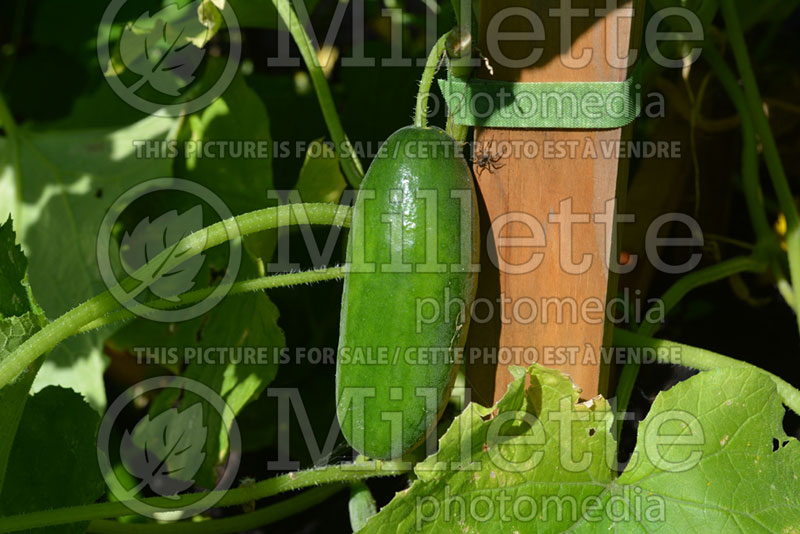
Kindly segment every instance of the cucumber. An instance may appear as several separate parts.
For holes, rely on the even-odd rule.
[[[396,459],[419,445],[434,427],[447,402],[461,359],[468,326],[469,311],[477,286],[477,252],[479,243],[476,196],[471,173],[455,141],[439,128],[406,127],[389,136],[368,171],[357,196],[347,248],[347,267],[342,302],[336,376],[337,416],[343,434],[355,451],[375,459]]]

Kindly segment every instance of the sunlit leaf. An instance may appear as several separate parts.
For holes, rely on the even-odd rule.
[[[578,394],[567,377],[557,372],[534,366],[529,372],[530,386],[526,388],[521,375],[493,410],[470,404],[440,440],[440,452],[414,467],[419,479],[399,494],[359,532],[372,533],[428,532],[533,533],[659,532],[681,534],[689,532],[764,533],[783,534],[796,531],[800,521],[800,442],[787,436],[781,426],[784,412],[773,382],[756,370],[732,368],[702,373],[659,395],[646,419],[640,423],[634,459],[617,479],[608,452],[614,441],[608,431],[611,413],[608,404],[601,397],[584,404],[575,404]]]

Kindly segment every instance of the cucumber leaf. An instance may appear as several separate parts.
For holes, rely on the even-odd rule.
[[[754,369],[729,368],[699,374],[659,395],[639,429],[635,458],[617,481],[618,491],[637,487],[643,494],[658,497],[666,504],[666,532],[695,532],[703,529],[743,534],[756,532],[785,533],[797,529],[800,524],[800,441],[787,436],[782,426],[785,411],[771,379]],[[631,524],[629,532],[646,531]]]
[[[105,486],[97,462],[96,435],[100,419],[96,411],[78,394],[71,390],[52,386],[44,389],[32,397],[26,404],[20,426],[15,439],[6,474],[6,483],[0,495],[0,517],[62,507],[83,505],[94,502],[104,494]],[[28,532],[62,534],[81,534],[86,531],[87,522],[32,530]]]
[[[418,478],[408,489],[401,492],[359,532],[454,532],[564,532],[576,525],[569,515],[558,518],[555,502],[535,510],[530,506],[546,496],[580,499],[602,499],[613,479],[608,462],[613,463],[615,440],[608,431],[613,421],[612,411],[606,400],[599,398],[589,404],[576,404],[580,392],[561,372],[534,366],[527,373],[517,368],[517,379],[495,408],[485,408],[471,402],[441,438],[439,452],[416,466],[414,470]],[[573,419],[570,442],[559,442],[559,418]],[[514,502],[518,509],[517,520],[513,519]],[[496,408],[494,420],[486,419]],[[457,505],[453,499],[463,499],[463,503]],[[504,500],[508,509],[499,509]],[[524,386],[528,376],[531,386]],[[449,498],[450,509],[444,510]]]
[[[26,282],[27,260],[16,241],[11,218],[0,226],[0,250],[7,251],[0,259],[0,361],[8,357],[17,348],[40,328],[44,321],[40,310],[30,296]],[[2,490],[6,469],[14,439],[28,396],[32,384],[41,362],[41,358],[27,368],[24,373],[13,382],[0,389],[0,435],[0,490]]]
[[[558,372],[534,366],[528,372],[530,387],[521,375],[493,410],[470,404],[440,440],[440,451],[414,468],[419,480],[400,493],[369,522],[361,532],[406,532],[413,528],[423,532],[458,531],[465,532],[667,532],[785,533],[795,531],[800,523],[800,443],[782,430],[783,409],[772,380],[755,370],[733,368],[701,373],[660,394],[640,427],[634,459],[618,479],[607,456],[614,440],[608,432],[611,412],[605,400],[597,397],[590,406],[574,403],[578,395],[569,380]],[[506,419],[505,439],[501,444],[489,427],[498,419]],[[495,410],[494,420],[485,419]],[[535,424],[522,424],[534,417]]]
[[[98,270],[95,250],[100,224],[109,207],[120,194],[142,180],[171,175],[171,161],[166,158],[139,158],[133,141],[168,141],[177,120],[151,117],[122,128],[78,129],[41,132],[22,126],[17,129],[20,169],[20,177],[15,174],[8,141],[0,145],[0,181],[7,189],[2,197],[15,200],[6,210],[20,216],[16,222],[18,238],[29,259],[28,277],[35,296],[48,318],[55,318],[82,302],[106,289]],[[105,366],[102,345],[108,330],[100,330],[66,340],[55,348],[44,363],[34,384],[35,392],[50,384],[69,387],[83,394],[99,412],[105,405],[105,389],[102,377]]]

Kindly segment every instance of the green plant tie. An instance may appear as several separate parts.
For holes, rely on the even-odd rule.
[[[439,80],[439,85],[456,124],[496,128],[579,129],[610,129],[619,128],[631,123],[641,112],[641,74],[638,64],[631,77],[621,82],[511,82],[473,78],[466,81],[452,76]]]

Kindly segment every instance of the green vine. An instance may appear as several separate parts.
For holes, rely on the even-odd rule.
[[[771,267],[786,302],[800,304],[800,218],[763,105],[734,2],[722,0],[721,8],[730,36],[730,43],[742,81],[742,88],[716,49],[706,45],[706,58],[742,117],[742,177],[749,216],[758,240],[753,256],[730,259],[682,277],[660,299],[667,314],[692,290],[740,273],[762,273]],[[352,484],[373,477],[408,474],[409,467],[400,463],[362,461],[350,464],[291,473],[227,491],[186,494],[173,498],[148,498],[137,502],[165,509],[191,511],[193,505],[205,497],[217,494],[219,507],[237,506],[288,492],[320,486],[270,506],[251,512],[212,521],[185,521],[163,524],[128,524],[108,519],[131,515],[127,502],[109,502],[34,512],[2,518],[0,533],[89,521],[89,533],[166,533],[178,532],[216,534],[240,532],[267,525],[310,508]],[[181,262],[234,238],[289,225],[308,224],[350,226],[351,209],[333,204],[304,204],[262,209],[214,224],[185,238],[117,285],[132,297],[124,303],[113,297],[113,288],[77,306],[37,332],[0,363],[0,389],[6,385],[34,361],[68,337],[137,316],[123,306],[129,303],[146,285],[137,283],[137,274],[157,271],[156,266],[164,265],[178,249]],[[658,331],[660,323],[643,322],[635,333],[616,328],[613,341],[619,346],[673,350],[656,350],[657,361],[707,371],[719,368],[751,368],[772,379],[783,402],[794,412],[800,414],[800,391],[782,379],[755,366],[705,350],[651,337]],[[272,0],[280,17],[297,43],[313,84],[325,122],[336,147],[342,169],[351,187],[358,188],[364,175],[362,165],[344,131],[329,87],[312,43],[289,0]],[[786,238],[792,285],[785,280],[777,254],[779,247],[766,214],[758,173],[757,139],[763,144],[765,160],[788,227]],[[228,295],[343,278],[345,269],[338,266],[318,270],[269,276],[233,283]],[[436,73],[455,29],[439,38],[427,59],[416,100],[414,126],[426,128],[430,93]],[[17,194],[21,196],[19,142],[13,117],[0,94],[0,121],[5,129],[17,181]],[[641,363],[637,361],[626,364],[617,391],[617,410],[625,413]],[[201,301],[213,293],[214,288],[203,288],[183,295],[181,305]],[[448,116],[448,132],[458,141],[465,142],[468,128],[456,126]],[[169,309],[177,304],[159,298],[145,304],[153,309]],[[693,110],[692,123],[696,123],[699,105]]]
[[[364,175],[363,167],[343,129],[327,80],[318,60],[313,44],[304,27],[300,22],[290,0],[271,0],[281,19],[296,43],[309,73],[313,85],[326,123],[337,152],[344,173],[350,185],[357,189]]]
[[[656,339],[621,329],[614,329],[614,345],[619,347],[642,348],[656,349],[656,358],[659,363],[678,365],[702,371],[709,371],[722,368],[733,368],[752,369],[768,377],[775,383],[778,393],[784,404],[796,414],[800,415],[800,390],[779,377],[754,365],[703,349],[669,341]],[[671,350],[657,350],[662,348]]]
[[[794,290],[794,302],[800,303],[800,215],[794,200],[773,134],[763,108],[762,100],[754,72],[751,64],[747,47],[735,3],[729,0],[723,0],[720,5],[727,29],[731,47],[741,79],[746,104],[757,134],[761,141],[765,160],[779,203],[787,222],[786,241],[791,279]],[[797,322],[800,329],[800,314],[797,314]]]
[[[231,296],[245,293],[290,286],[340,279],[344,278],[344,267],[339,266],[314,270],[268,276],[234,283],[226,295]],[[158,299],[145,303],[144,307],[159,310],[171,309],[180,305],[190,304],[202,301],[212,293],[214,288],[203,288],[183,294],[179,303],[163,299]],[[112,323],[129,320],[138,316],[129,310],[123,308],[95,320],[78,329],[77,333],[84,333]],[[146,311],[140,316],[147,317]]]
[[[409,471],[408,466],[394,462],[367,461],[359,461],[352,464],[346,464],[291,473],[262,481],[250,486],[245,486],[225,491],[201,492],[181,495],[175,498],[159,497],[140,499],[136,504],[162,508],[165,512],[173,510],[191,512],[193,504],[210,495],[219,495],[220,499],[215,506],[220,507],[227,507],[244,504],[287,492],[325,484],[346,483],[372,478],[401,475]],[[127,502],[121,501],[62,508],[4,517],[0,525],[0,533],[5,533],[56,525],[120,517],[132,514]],[[180,523],[184,528],[191,523]]]
[[[439,66],[440,62],[445,53],[447,40],[451,32],[448,32],[439,38],[432,49],[428,57],[424,68],[416,101],[414,127],[423,128],[427,127],[428,103],[432,84]]]
[[[468,77],[472,70],[471,62],[472,41],[468,29],[458,27],[453,29],[441,36],[432,49],[427,59],[421,80],[416,102],[414,123],[416,127],[423,128],[427,126],[428,104],[431,89],[436,74],[444,57],[447,61],[449,74],[460,77]],[[446,128],[447,133],[461,145],[466,142],[469,130],[468,126],[456,124],[452,114],[448,112]]]
[[[757,142],[753,121],[750,117],[744,96],[731,70],[713,45],[707,44],[703,50],[703,56],[711,68],[739,114],[741,122],[742,144],[742,180],[749,216],[758,241],[766,241],[774,237],[767,218],[763,202],[763,195],[759,182]]]
[[[800,301],[800,244],[800,219],[767,118],[763,111],[761,98],[734,3],[723,1],[721,5],[735,59],[742,79],[743,91],[730,69],[712,44],[707,42],[704,47],[704,56],[741,116],[742,146],[742,180],[748,211],[757,239],[756,251],[753,257],[729,260],[686,276],[673,285],[661,298],[666,314],[691,290],[742,272],[764,272],[769,266],[775,275],[780,293],[791,307]],[[771,229],[766,214],[758,173],[757,137],[763,142],[765,158],[780,205],[787,221],[787,245],[792,284],[786,280],[777,253],[779,249],[776,235]],[[623,369],[617,389],[617,411],[625,413],[641,365],[630,361]],[[659,329],[657,323],[643,323],[638,330],[638,335],[651,336]]]
[[[749,113],[745,97],[733,73],[715,47],[707,43],[703,50],[703,56],[708,63],[739,114],[741,121],[742,145],[742,184],[748,212],[757,240],[757,247],[762,249],[769,256],[770,266],[776,279],[779,291],[784,299],[792,308],[796,305],[793,290],[786,278],[778,256],[780,249],[777,236],[771,229],[764,205],[764,199],[759,176],[757,141],[754,123]]]
[[[666,313],[674,310],[678,303],[690,292],[696,289],[741,273],[762,273],[766,271],[767,265],[762,259],[751,256],[730,259],[686,275],[676,282],[661,296],[660,300]],[[637,331],[640,335],[651,336],[660,328],[661,322],[645,322],[639,326]]]
[[[351,215],[349,207],[332,204],[293,204],[258,210],[216,223],[187,236],[170,249],[164,251],[116,286],[92,298],[61,316],[34,334],[0,363],[0,388],[9,383],[37,358],[50,350],[61,341],[78,332],[87,325],[118,309],[127,302],[119,303],[111,293],[120,287],[133,296],[138,293],[131,290],[137,285],[140,292],[144,285],[136,282],[143,274],[152,273],[159,267],[168,263],[177,250],[182,262],[208,249],[228,241],[237,234],[242,237],[255,233],[284,226],[304,224],[332,225],[349,227]]]
[[[313,489],[279,503],[236,516],[197,522],[181,522],[154,524],[150,523],[125,523],[107,520],[95,520],[90,523],[86,532],[100,534],[235,534],[271,524],[301,512],[326,500],[346,487],[340,484],[336,484]]]

